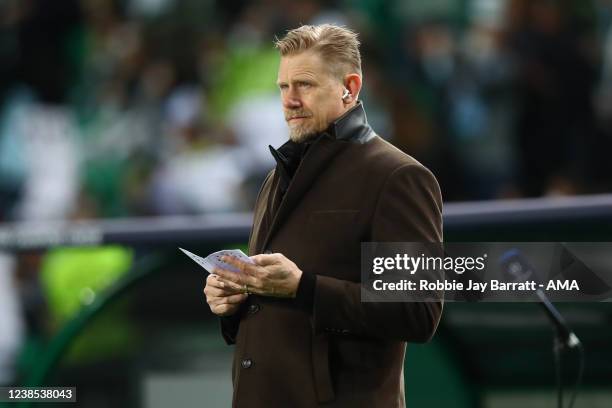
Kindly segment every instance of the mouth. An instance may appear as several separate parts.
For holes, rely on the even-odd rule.
[[[287,122],[297,121],[309,118],[309,116],[296,116],[287,119]]]

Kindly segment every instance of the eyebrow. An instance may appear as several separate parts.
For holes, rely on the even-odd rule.
[[[307,83],[311,83],[313,84],[317,82],[313,79],[307,78],[296,78],[289,82],[295,83],[302,82]],[[277,86],[286,85],[289,83],[286,81],[278,81],[277,79],[276,84]]]

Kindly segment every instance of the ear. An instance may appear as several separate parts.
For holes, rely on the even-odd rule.
[[[361,89],[362,83],[362,79],[360,75],[356,73],[352,73],[345,76],[344,81],[345,88],[349,90],[349,94],[343,101],[346,105],[353,104],[357,101],[359,93]]]

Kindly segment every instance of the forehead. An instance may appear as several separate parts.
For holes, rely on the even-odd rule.
[[[324,77],[329,77],[329,73],[321,57],[318,53],[310,51],[306,51],[298,54],[294,54],[281,57],[279,66],[278,77],[278,81],[289,81],[297,77],[305,77],[313,79],[321,79]]]

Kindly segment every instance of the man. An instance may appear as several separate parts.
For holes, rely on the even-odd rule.
[[[253,265],[225,259],[240,268],[240,274],[218,269],[208,277],[204,292],[212,311],[221,317],[223,335],[228,343],[236,345],[233,369],[233,406],[238,407],[404,407],[403,365],[406,341],[425,342],[433,336],[441,314],[442,302],[418,303],[366,303],[360,301],[360,242],[365,241],[408,241],[441,242],[441,192],[434,176],[423,166],[376,135],[367,123],[363,106],[358,99],[362,81],[359,45],[356,34],[342,26],[299,26],[276,43],[281,55],[278,78],[284,113],[290,132],[290,140],[277,150],[270,148],[278,164],[265,180],[256,203],[249,249]]]

